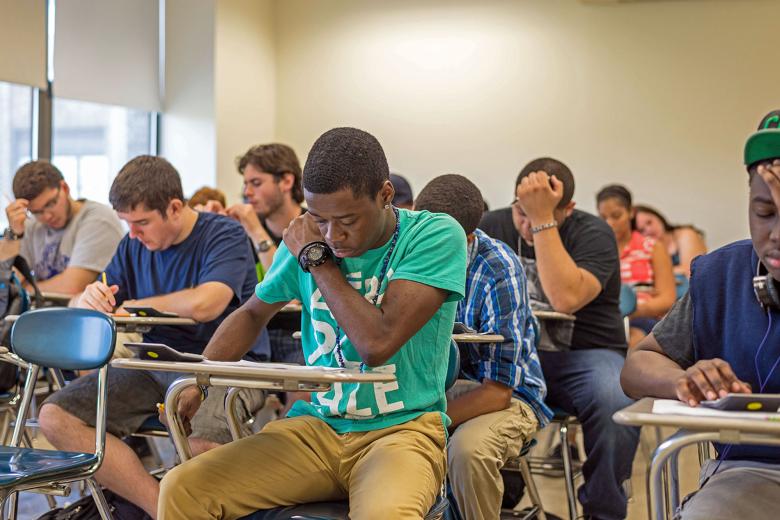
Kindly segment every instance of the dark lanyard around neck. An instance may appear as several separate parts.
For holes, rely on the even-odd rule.
[[[395,218],[395,227],[391,242],[387,252],[384,258],[377,285],[376,293],[372,299],[372,304],[376,306],[378,301],[382,284],[388,270],[389,262],[399,237],[400,223],[399,212],[397,208],[393,206],[392,208]],[[341,346],[341,331],[340,326],[336,322],[336,335],[334,351],[335,351],[337,362],[340,368],[346,368],[346,364],[344,358]],[[361,373],[364,370],[365,364],[361,361],[360,366]]]

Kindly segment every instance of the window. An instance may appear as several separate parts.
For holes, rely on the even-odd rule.
[[[138,155],[154,153],[155,144],[152,140],[154,113],[122,107],[55,98],[53,104],[53,146],[52,161],[62,172],[71,189],[73,198],[84,198],[108,204],[108,193],[112,182],[118,172],[128,160]]]
[[[2,200],[0,204],[3,209],[8,205],[9,199],[13,200],[12,183],[13,176],[17,168],[23,164],[30,161],[32,156],[32,115],[33,91],[32,87],[0,82],[0,188]],[[6,224],[5,211],[1,212],[0,219],[4,228]]]

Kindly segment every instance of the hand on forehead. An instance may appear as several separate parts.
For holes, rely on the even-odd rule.
[[[769,162],[759,165],[757,169],[757,172],[765,182],[769,189],[773,200],[776,206],[780,207],[780,159],[774,159],[771,163]]]

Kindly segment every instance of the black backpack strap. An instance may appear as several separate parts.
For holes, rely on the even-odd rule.
[[[27,262],[21,255],[17,255],[12,266],[18,270],[33,289],[33,296],[36,308],[41,308],[43,305],[43,297],[37,285],[36,280]]]

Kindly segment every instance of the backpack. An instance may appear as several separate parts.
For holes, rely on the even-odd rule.
[[[34,299],[37,307],[43,306],[43,300],[33,275],[27,263],[23,257],[17,256],[0,261],[0,346],[10,348],[10,333],[12,324],[3,319],[8,315],[17,315],[27,311],[31,308],[31,297],[12,268],[16,268],[34,289]],[[10,363],[0,362],[0,392],[6,392],[14,388],[18,381],[18,368]]]
[[[101,520],[100,514],[91,495],[87,495],[66,507],[54,509],[47,512],[38,518],[38,520]],[[142,509],[109,490],[104,489],[103,493],[108,504],[110,513],[114,520],[152,520]]]

